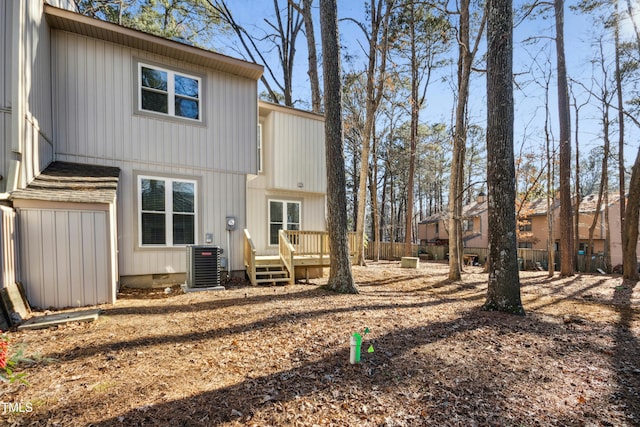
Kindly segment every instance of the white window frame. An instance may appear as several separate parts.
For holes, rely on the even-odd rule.
[[[185,247],[190,244],[197,244],[198,228],[198,184],[197,180],[179,178],[175,178],[147,175],[138,175],[136,183],[138,204],[137,205],[138,231],[138,246],[141,248],[155,248],[174,247]],[[143,225],[142,214],[144,213],[142,209],[142,179],[165,181],[165,244],[143,244],[143,234],[142,236]],[[194,221],[194,230],[193,243],[177,244],[173,243],[173,182],[180,182],[194,184],[194,209],[193,213]],[[189,215],[189,213],[181,212],[177,212],[181,215]],[[152,211],[156,213],[159,211]]]
[[[167,68],[143,62],[137,62],[137,110],[142,113],[174,118],[181,120],[185,120],[199,123],[203,123],[203,81],[202,77],[187,73],[177,71]],[[198,118],[196,119],[175,114],[175,101],[176,97],[175,90],[175,79],[176,75],[195,80],[198,82],[198,97],[194,98],[182,95],[178,95],[178,97],[194,100],[198,102]],[[157,90],[156,89],[143,87],[142,82],[142,69],[143,67],[167,73],[167,91]],[[143,89],[160,93],[166,93],[168,98],[167,113],[142,108]]]
[[[302,227],[302,204],[300,201],[292,200],[269,199],[267,205],[268,213],[267,236],[267,241],[269,246],[277,246],[277,244],[271,244],[271,227],[272,223],[271,216],[271,203],[281,203],[283,208],[283,216],[282,229],[287,230],[289,224],[287,220],[287,205],[292,204],[298,204],[299,222],[297,223],[299,231]]]

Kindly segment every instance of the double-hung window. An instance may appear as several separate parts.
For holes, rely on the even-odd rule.
[[[177,246],[195,243],[196,228],[197,190],[197,181],[154,177],[146,176],[138,176],[139,236],[140,246]]]
[[[163,68],[142,63],[138,63],[138,111],[161,114],[169,116],[201,121],[202,113],[202,79],[199,77]]]
[[[280,229],[289,230],[300,230],[300,202],[269,200],[269,245],[278,245],[278,234]]]

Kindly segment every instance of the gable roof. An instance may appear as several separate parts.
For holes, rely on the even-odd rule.
[[[478,201],[476,200],[469,204],[462,206],[462,214],[463,218],[469,219],[478,216],[488,209],[488,204],[486,200],[482,201]],[[431,215],[424,219],[421,223],[429,223],[438,222],[448,217],[448,211],[443,211]]]
[[[310,111],[303,110],[283,105],[265,101],[263,100],[259,100],[259,116],[265,116],[272,112],[276,111],[284,113],[308,118],[321,121],[325,120],[324,114]]]
[[[150,52],[219,71],[256,80],[260,79],[263,73],[263,66],[196,47],[187,45],[123,26],[85,16],[71,11],[45,4],[44,11],[48,24],[53,28]]]
[[[92,203],[110,203],[115,201],[120,172],[120,168],[114,167],[82,164],[63,162],[53,162],[25,188],[14,191],[11,196],[12,200],[20,199],[61,202]]]

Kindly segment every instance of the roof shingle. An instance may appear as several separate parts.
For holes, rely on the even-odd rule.
[[[115,201],[120,172],[120,168],[114,167],[63,162],[53,162],[24,189],[14,191],[11,196],[12,200],[20,199],[65,202],[90,203],[110,203]]]

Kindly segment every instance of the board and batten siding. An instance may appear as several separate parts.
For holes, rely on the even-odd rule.
[[[240,174],[255,173],[257,167],[255,146],[257,127],[257,81],[210,70],[146,52],[54,29],[53,34],[54,113],[57,125],[56,138],[57,154],[82,156],[105,160],[147,162],[151,164],[175,167],[200,168]],[[137,88],[136,61],[148,62],[204,76],[203,124],[135,114],[134,95]]]
[[[118,223],[119,272],[121,277],[186,272],[186,251],[184,247],[162,248],[140,247],[138,240],[137,174],[170,178],[175,177],[197,180],[198,184],[196,244],[204,244],[207,232],[213,234],[213,244],[224,247],[224,256],[229,257],[225,216],[236,216],[239,231],[231,232],[231,269],[243,270],[241,229],[246,226],[246,174],[258,172],[255,146],[257,135],[257,81],[215,71],[135,49],[58,30],[53,30],[54,111],[56,122],[57,160],[119,167],[121,171],[118,199]],[[203,76],[203,124],[135,114],[134,93],[137,89],[137,60]]]
[[[2,1],[0,4],[0,26],[2,37],[0,40],[0,108],[5,109],[11,107],[11,99],[12,93],[11,89],[12,67],[12,59],[13,51],[12,47],[13,39],[13,30],[14,24],[13,11],[14,1]]]
[[[0,175],[6,178],[0,181],[0,192],[6,191],[6,179],[9,175],[9,154],[11,151],[11,136],[12,116],[11,112],[12,104],[13,65],[14,17],[14,1],[2,1],[0,4],[0,33],[2,37],[0,39],[0,141],[2,141],[0,147]]]
[[[23,161],[20,167],[18,187],[23,188],[47,166],[53,159],[53,128],[51,86],[51,64],[50,31],[43,14],[43,2],[24,2],[20,7],[21,19],[24,24],[19,42],[20,54],[18,64],[19,86],[18,99],[19,107],[14,112],[20,119],[17,139],[12,139],[14,151],[21,153]]]
[[[268,121],[270,127],[269,136],[272,141],[269,145],[269,162],[272,166],[270,186],[275,189],[326,193],[326,169],[324,131],[324,122],[278,111],[273,111]]]
[[[16,251],[17,244],[16,223],[16,214],[14,210],[6,206],[0,206],[0,266],[1,270],[0,283],[0,288],[6,287],[11,284],[21,280],[18,269],[18,257]]]
[[[31,305],[42,308],[55,307],[73,307],[115,302],[115,279],[109,266],[113,251],[111,247],[109,236],[111,224],[109,210],[83,210],[40,208],[18,208],[19,227],[22,234],[20,253],[21,259],[25,261],[21,272],[23,280],[28,284],[26,290],[28,299]]]

